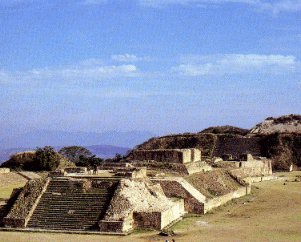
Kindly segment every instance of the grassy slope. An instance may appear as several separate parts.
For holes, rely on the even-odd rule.
[[[187,181],[191,184],[204,195],[208,198],[212,198],[216,196],[219,196],[224,195],[232,191],[234,191],[241,187],[225,170],[219,169],[217,169],[212,171],[203,173],[205,172],[196,173],[186,178]]]
[[[27,181],[25,178],[13,172],[5,174],[0,174],[0,200],[7,199],[11,196],[10,195],[14,188],[19,188],[24,186]]]

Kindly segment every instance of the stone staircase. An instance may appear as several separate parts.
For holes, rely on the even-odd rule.
[[[107,182],[102,185],[101,181],[98,181],[99,185],[95,187],[85,188],[83,187],[84,181],[73,179],[57,178],[53,178],[50,182],[46,190],[42,196],[27,225],[28,228],[32,228],[54,230],[99,230],[98,225],[98,221],[103,217],[111,199],[118,181],[112,180],[109,186]]]

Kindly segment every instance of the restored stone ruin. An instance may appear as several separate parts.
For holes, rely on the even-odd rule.
[[[243,179],[249,182],[255,181],[268,180],[273,179],[272,172],[272,162],[271,160],[264,157],[258,157],[254,158],[251,154],[244,154],[240,155],[240,160],[236,160],[224,161],[223,159],[219,158],[215,158],[215,163],[224,166],[232,167],[231,171],[231,174],[239,179]]]
[[[208,171],[212,168],[204,161],[202,161],[201,153],[200,149],[192,148],[190,149],[166,149],[144,150],[136,150],[132,151],[128,158],[134,166],[139,167],[144,166],[152,169],[156,169],[167,170],[179,173],[183,175],[187,174],[191,174],[202,171]]]
[[[127,178],[92,178],[50,177],[46,179],[37,179],[29,181],[23,189],[17,196],[16,201],[11,208],[9,212],[3,220],[5,227],[16,228],[41,229],[52,230],[92,230],[101,232],[126,233],[131,231],[136,228],[148,228],[160,230],[175,220],[179,219],[184,213],[184,200],[177,198],[170,199],[166,197],[159,183],[154,183],[147,179]],[[135,171],[133,176],[142,177],[141,173]]]
[[[85,168],[69,168],[52,172],[47,178],[31,179],[20,192],[12,194],[13,202],[3,221],[4,226],[8,228],[24,228],[31,230],[41,229],[46,230],[96,231],[100,233],[111,233],[126,234],[136,229],[151,229],[160,230],[180,219],[185,213],[198,214],[203,214],[233,199],[250,194],[252,182],[266,180],[272,175],[271,161],[264,158],[254,158],[249,154],[241,155],[238,161],[225,161],[218,157],[213,164],[219,165],[214,169],[201,159],[201,152],[196,149],[177,149],[175,150],[167,150],[133,151],[132,156],[136,159],[143,159],[129,162],[104,164],[99,168],[99,174],[92,174]],[[178,172],[168,176],[148,175],[148,168],[153,172],[162,172],[165,166],[171,167],[176,166]],[[146,164],[153,164],[149,166],[141,167]]]
[[[180,163],[185,164],[185,163],[201,161],[201,151],[198,149],[193,148],[191,149],[168,149],[146,150],[134,150],[131,157],[132,160],[141,160],[139,161],[148,160],[153,160],[159,162],[163,162]]]
[[[124,232],[132,230],[133,228],[146,229],[155,229],[159,230],[170,224],[172,222],[180,218],[184,213],[184,200],[178,198],[170,199],[166,197],[160,185],[147,180],[136,180],[123,179],[121,182],[113,198],[104,218],[99,223],[100,231],[113,232],[113,231]]]

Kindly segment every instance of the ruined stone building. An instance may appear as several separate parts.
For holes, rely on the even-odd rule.
[[[117,163],[115,167],[101,168],[110,172],[111,176],[92,175],[84,168],[70,168],[52,173],[47,178],[30,180],[23,189],[14,192],[11,197],[11,205],[3,219],[4,226],[8,228],[21,228],[29,230],[55,230],[96,231],[103,233],[127,234],[136,229],[151,229],[160,230],[179,220],[185,213],[204,214],[232,199],[240,197],[250,193],[251,187],[250,182],[269,177],[272,173],[270,160],[264,159],[255,159],[249,155],[245,157],[245,161],[232,161],[233,166],[230,170],[214,169],[201,159],[201,152],[196,149],[176,149],[172,150],[137,150],[131,153],[133,161],[130,165],[126,163]],[[196,183],[197,179],[202,179],[210,183],[231,184],[230,188],[224,187],[222,192],[217,191],[211,192],[217,186],[208,184]],[[152,174],[156,171],[161,174],[165,164],[169,170],[175,173],[171,176],[148,175],[147,170],[152,168]],[[141,168],[141,164],[146,166],[148,168]],[[225,162],[220,159],[220,163]],[[173,170],[169,168],[177,167]]]

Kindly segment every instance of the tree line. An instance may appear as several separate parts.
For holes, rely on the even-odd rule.
[[[17,153],[11,156],[10,159],[2,164],[1,167],[8,167],[12,169],[19,170],[44,171],[52,171],[65,166],[78,166],[93,167],[100,164],[105,161],[104,159],[97,157],[91,151],[84,147],[80,146],[70,146],[64,147],[57,151],[51,146],[46,146],[44,147],[37,147],[35,151],[31,152],[27,152]],[[120,161],[124,158],[121,154],[116,154],[114,158],[105,160],[107,161],[116,162]]]

